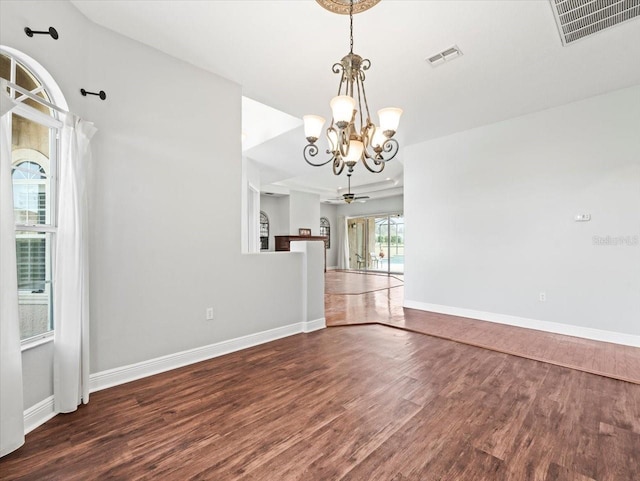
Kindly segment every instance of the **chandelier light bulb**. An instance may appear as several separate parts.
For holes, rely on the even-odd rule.
[[[364,149],[364,145],[362,141],[351,139],[349,145],[349,149],[346,156],[344,158],[345,162],[351,162],[355,163],[360,160]]]
[[[398,128],[399,124],[400,118],[403,112],[403,110],[399,108],[394,108],[384,108],[379,110],[378,114],[380,122],[380,129],[384,134],[387,138],[391,138],[396,132]]]
[[[384,143],[387,139],[383,132],[381,128],[376,126],[375,129],[374,134],[372,138],[371,145],[374,149],[381,149]]]
[[[307,115],[303,116],[305,136],[310,143],[314,143],[320,136],[325,120],[323,117],[316,115]]]
[[[339,128],[342,129],[346,128],[349,124],[352,118],[356,103],[353,97],[346,95],[340,95],[335,97],[330,101],[330,105],[334,121]]]

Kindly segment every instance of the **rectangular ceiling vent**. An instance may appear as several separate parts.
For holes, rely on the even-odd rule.
[[[640,15],[640,0],[550,0],[563,45],[566,46],[580,39],[629,20]]]
[[[461,56],[462,54],[461,50],[455,45],[447,49],[434,55],[430,56],[426,59],[429,64],[433,67],[436,67]]]

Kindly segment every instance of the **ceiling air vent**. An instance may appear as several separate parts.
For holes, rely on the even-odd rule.
[[[429,64],[433,67],[436,67],[448,61],[450,61],[462,55],[461,50],[455,45],[447,49],[434,55],[430,56],[426,59]]]
[[[640,0],[550,0],[563,45],[566,46],[575,41],[629,20],[640,15]]]

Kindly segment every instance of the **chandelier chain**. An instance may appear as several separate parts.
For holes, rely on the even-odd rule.
[[[349,12],[350,18],[350,53],[353,54],[353,4],[353,0],[351,0],[350,3],[350,8]]]

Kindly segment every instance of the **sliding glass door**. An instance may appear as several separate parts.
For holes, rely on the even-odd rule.
[[[349,253],[350,269],[387,273],[393,273],[400,274],[404,273],[404,219],[402,215],[396,214],[353,218],[348,220]]]
[[[380,270],[390,273],[404,273],[404,218],[400,215],[390,215],[375,218],[377,248],[376,250],[379,258]]]

